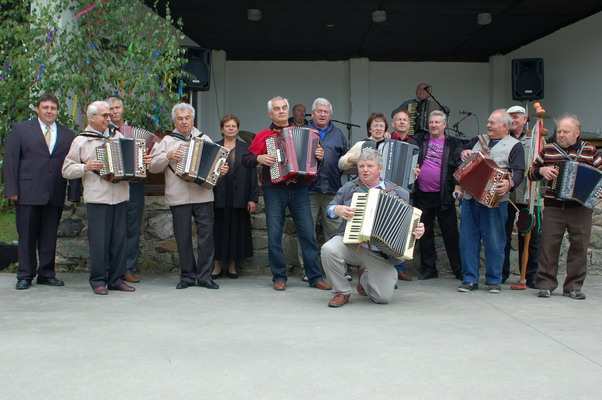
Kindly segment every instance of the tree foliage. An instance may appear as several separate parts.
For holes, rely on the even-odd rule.
[[[154,12],[144,7],[136,0],[56,0],[30,3],[22,0],[0,0],[0,137],[5,137],[13,122],[29,118],[32,114],[32,105],[40,94],[46,92],[54,93],[60,100],[60,121],[75,129],[81,129],[85,123],[83,116],[86,105],[95,100],[104,99],[110,95],[120,95],[126,104],[126,119],[136,125],[155,130],[167,129],[170,123],[169,109],[178,99],[176,82],[182,75],[182,66],[185,62],[184,51],[180,46],[181,24],[173,21],[168,6],[161,12],[165,17],[159,17],[156,3]]]

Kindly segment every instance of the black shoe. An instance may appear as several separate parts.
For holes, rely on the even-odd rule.
[[[184,281],[186,280],[182,280],[177,284],[176,289],[185,289],[191,286],[195,286],[194,282]]]
[[[54,277],[48,278],[38,277],[36,281],[36,283],[40,285],[57,286],[64,286],[64,282]]]
[[[30,288],[31,286],[31,280],[29,280],[21,279],[20,281],[19,279],[16,285],[16,290],[25,290]]]
[[[239,275],[239,274],[235,272],[233,273],[228,271],[227,273],[226,271],[226,276],[231,279],[238,279]]]
[[[576,290],[572,290],[563,292],[563,296],[569,297],[569,298],[577,300],[584,300],[586,299],[586,295],[579,289],[574,289]]]
[[[547,298],[551,297],[551,290],[547,289],[540,289],[537,296],[541,298]]]
[[[458,287],[457,291],[465,293],[473,291],[478,289],[478,284],[476,283],[464,283]]]
[[[211,279],[214,280],[219,278],[223,276],[223,271],[222,271],[218,274],[211,274]]]
[[[420,275],[419,278],[421,280],[435,279],[439,277],[438,273],[436,270],[435,272],[431,272],[425,273]]]
[[[219,289],[219,285],[211,279],[203,281],[204,280],[200,280],[197,282],[197,286],[204,287],[208,289]]]

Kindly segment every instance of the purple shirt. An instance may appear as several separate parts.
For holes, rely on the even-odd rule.
[[[430,138],[428,144],[427,152],[420,167],[420,174],[418,177],[418,186],[421,192],[440,192],[441,166],[445,141],[445,136],[442,135],[438,138]]]

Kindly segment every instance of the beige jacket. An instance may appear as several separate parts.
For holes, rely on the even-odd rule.
[[[96,159],[96,148],[100,146],[104,143],[104,139],[85,136],[80,135],[76,136],[72,143],[69,151],[63,163],[62,172],[63,177],[67,179],[75,179],[82,178],[83,186],[83,194],[84,202],[113,205],[129,200],[129,183],[125,181],[114,183],[102,178],[95,172],[85,170],[85,162]],[[85,131],[95,132],[101,135],[103,134],[87,125]],[[118,132],[113,137],[118,138],[123,136]]]
[[[165,201],[170,206],[175,206],[187,204],[214,202],[214,197],[213,190],[201,186],[195,183],[186,181],[179,177],[173,172],[176,168],[176,162],[167,160],[168,152],[178,149],[184,142],[172,136],[166,135],[159,143],[155,144],[151,153],[152,159],[149,169],[150,173],[158,173],[165,172]],[[204,140],[211,142],[213,141],[206,135],[204,135],[197,129],[193,127],[192,136],[199,136]]]

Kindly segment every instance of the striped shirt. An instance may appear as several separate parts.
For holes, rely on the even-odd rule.
[[[590,165],[602,170],[602,156],[595,146],[588,142],[578,139],[576,143],[570,147],[559,150],[559,145],[555,143],[546,143],[543,148],[532,164],[529,170],[528,176],[530,180],[540,180],[544,178],[539,172],[540,168],[546,166],[553,166],[562,161],[567,160],[567,154],[571,160]],[[550,198],[555,198],[552,191],[547,186],[543,197]]]

